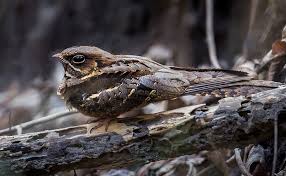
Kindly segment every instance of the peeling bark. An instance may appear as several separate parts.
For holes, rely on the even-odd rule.
[[[14,136],[4,136],[0,137],[0,169],[8,175],[12,175],[16,172],[31,175],[48,174],[52,174],[60,171],[91,167],[99,169],[107,169],[123,167],[143,163],[147,161],[154,161],[184,155],[195,153],[202,150],[214,150],[218,148],[226,148],[233,149],[234,147],[245,146],[250,143],[256,144],[270,139],[273,135],[273,122],[275,117],[279,116],[279,128],[285,131],[285,121],[282,114],[286,107],[286,88],[282,87],[275,89],[259,93],[247,98],[239,97],[233,98],[231,97],[220,100],[218,105],[210,106],[200,105],[190,106],[157,114],[140,116],[127,119],[121,119],[117,122],[113,122],[109,127],[109,132],[104,132],[104,127],[92,131],[92,134],[86,134],[87,129],[91,124],[41,132]]]

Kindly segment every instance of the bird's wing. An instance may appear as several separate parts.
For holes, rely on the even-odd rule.
[[[192,95],[199,94],[206,94],[210,93],[215,90],[221,89],[222,88],[231,87],[235,85],[240,86],[236,83],[246,82],[244,81],[249,81],[253,78],[249,77],[241,77],[229,76],[225,76],[227,77],[222,77],[206,79],[202,79],[200,82],[200,83],[190,85],[185,89],[184,94],[188,94]]]
[[[146,87],[157,91],[160,96],[165,97],[175,97],[188,94],[194,95],[197,94],[209,92],[221,88],[228,87],[232,84],[240,82],[247,81],[253,79],[246,75],[248,74],[243,72],[237,71],[228,70],[212,69],[185,69],[181,68],[177,69],[172,69],[175,67],[170,67],[171,69],[161,69],[154,73],[154,74],[142,76],[139,80],[141,85]]]

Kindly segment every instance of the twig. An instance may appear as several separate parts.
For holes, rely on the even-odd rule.
[[[247,43],[251,34],[253,26],[255,22],[255,19],[257,10],[258,0],[251,0],[250,16],[250,20],[249,22],[248,29],[246,37],[246,40],[243,47],[243,54],[244,58],[247,58],[248,56],[248,46],[247,48],[248,44]]]
[[[206,0],[206,29],[207,41],[209,53],[210,60],[213,66],[217,68],[221,68],[220,64],[219,64],[216,52],[216,47],[214,38],[213,25],[213,0]]]
[[[278,114],[274,119],[274,149],[272,169],[272,174],[270,175],[274,176],[275,174],[275,173],[277,158],[278,142]]]
[[[195,175],[197,176],[206,175],[207,172],[216,167],[215,166],[214,164],[210,164],[210,165],[200,171]]]
[[[286,157],[285,157],[281,165],[280,166],[279,170],[282,170],[285,165],[286,161]]]
[[[17,134],[21,134],[23,129],[27,128],[34,125],[47,122],[61,117],[76,113],[76,111],[65,111],[61,112],[53,114],[40,118],[30,121],[24,123],[11,127],[1,130],[0,131],[0,135],[5,133],[10,132],[17,131]]]
[[[233,163],[235,159],[235,155],[232,155],[230,158],[225,161],[227,165],[229,165]]]
[[[242,173],[243,174],[247,176],[251,176],[253,175],[249,173],[246,168],[242,160],[241,156],[240,149],[236,148],[234,150],[235,154],[235,158],[238,166],[240,170]]]
[[[253,148],[253,144],[251,144],[247,146],[244,148],[244,152],[243,161],[245,164],[247,160],[249,155],[250,150]]]

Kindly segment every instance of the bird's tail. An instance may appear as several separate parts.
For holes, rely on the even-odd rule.
[[[246,96],[260,92],[272,89],[277,88],[280,86],[284,85],[284,84],[276,82],[271,81],[259,80],[247,80],[249,81],[244,81],[230,84],[225,86],[223,85],[219,88],[215,88],[206,90],[204,91],[200,90],[200,92],[192,92],[192,94],[206,95],[210,95],[221,98],[226,97]]]

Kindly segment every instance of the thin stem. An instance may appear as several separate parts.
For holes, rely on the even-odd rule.
[[[17,134],[21,134],[23,130],[24,129],[38,124],[47,122],[58,118],[66,116],[71,114],[78,113],[75,111],[64,111],[62,112],[61,112],[53,114],[40,118],[23,123],[18,125],[1,130],[0,131],[0,135],[6,133],[10,132],[17,131]]]
[[[272,174],[270,175],[274,176],[275,174],[276,165],[277,161],[277,157],[278,143],[278,114],[274,119],[274,148],[273,157],[272,170]]]
[[[207,41],[209,54],[210,60],[212,65],[217,68],[221,68],[220,64],[219,64],[216,52],[216,48],[214,36],[213,27],[213,0],[206,0],[206,29]]]
[[[236,148],[234,150],[235,154],[235,158],[238,166],[242,174],[246,176],[251,176],[253,175],[249,173],[244,164],[241,157],[240,149]]]

